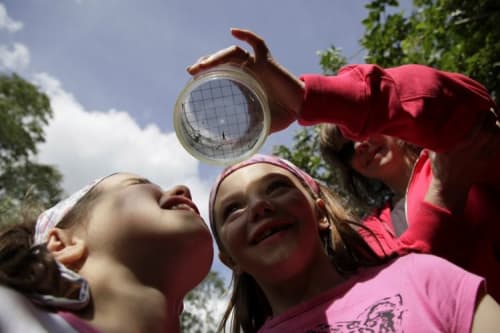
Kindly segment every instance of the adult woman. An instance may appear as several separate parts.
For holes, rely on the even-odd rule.
[[[16,225],[2,232],[0,239],[0,281],[7,287],[2,287],[0,323],[3,332],[174,332],[179,331],[179,316],[184,295],[204,278],[209,269],[212,258],[211,236],[191,199],[189,191],[185,186],[177,186],[167,191],[137,175],[117,172],[87,186],[40,215],[35,224]]]

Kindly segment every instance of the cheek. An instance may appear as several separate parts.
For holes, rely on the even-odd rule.
[[[220,228],[218,233],[219,237],[221,243],[224,248],[224,250],[231,254],[238,251],[238,245],[242,246],[246,243],[246,239],[245,230],[242,224],[237,222],[236,220],[231,223],[227,224]]]
[[[354,156],[351,161],[350,165],[353,169],[359,173],[363,174],[364,170],[364,168],[359,157],[360,156]]]

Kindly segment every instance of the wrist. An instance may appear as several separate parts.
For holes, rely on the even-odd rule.
[[[470,187],[470,185],[463,183],[458,183],[444,182],[435,178],[432,178],[424,200],[428,203],[438,206],[450,211],[457,212],[463,211]]]

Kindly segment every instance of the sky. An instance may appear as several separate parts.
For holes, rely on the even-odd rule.
[[[182,0],[0,0],[0,73],[15,72],[36,85],[49,96],[54,116],[45,130],[46,142],[39,147],[38,162],[54,165],[64,176],[63,187],[69,194],[96,178],[118,171],[134,172],[147,177],[166,189],[176,184],[184,184],[190,187],[194,200],[207,221],[207,204],[210,187],[220,169],[201,163],[185,152],[177,140],[172,123],[172,111],[178,95],[191,78],[184,69],[201,57],[234,44],[250,49],[229,34],[230,27],[247,28],[261,35],[266,41],[274,57],[295,75],[321,72],[317,52],[332,45],[341,48],[350,63],[363,63],[363,52],[358,42],[364,31],[361,21],[367,16],[364,0],[255,0],[251,1],[223,0],[202,1]],[[269,137],[261,152],[270,153],[275,144],[290,145],[298,127],[294,125],[289,129]],[[216,259],[212,268],[228,281],[229,271]],[[400,1],[409,9],[409,1]]]

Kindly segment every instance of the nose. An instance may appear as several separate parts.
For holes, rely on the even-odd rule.
[[[183,185],[177,185],[166,191],[168,195],[172,195],[181,196],[188,197],[186,198],[192,199],[190,191],[188,187]]]
[[[354,150],[356,154],[361,154],[369,150],[370,144],[370,142],[368,141],[357,141],[355,142],[354,143]]]
[[[250,204],[251,221],[253,222],[257,222],[261,219],[272,214],[274,211],[274,209],[272,205],[267,199],[263,198],[255,198]]]

